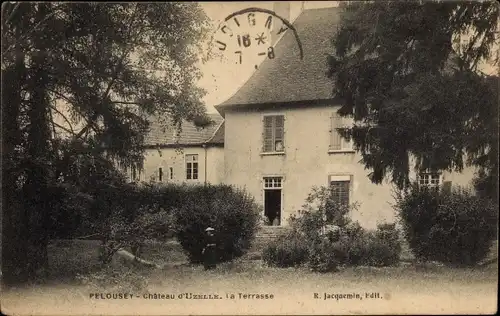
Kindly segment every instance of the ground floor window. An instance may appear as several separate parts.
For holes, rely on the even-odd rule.
[[[334,201],[342,205],[350,205],[351,184],[351,180],[352,182],[351,176],[347,175],[348,176],[330,176],[329,183],[333,197]]]
[[[137,182],[141,180],[141,170],[137,168],[133,167],[130,170],[130,180],[133,182]]]
[[[197,180],[198,178],[198,155],[196,154],[190,154],[185,156],[186,162],[186,179],[189,180]]]
[[[418,183],[420,187],[424,186],[430,188],[438,188],[441,184],[441,174],[438,172],[421,172],[418,177]]]

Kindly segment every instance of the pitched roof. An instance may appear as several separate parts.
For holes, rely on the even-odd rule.
[[[303,57],[301,61],[297,42],[291,29],[287,31],[275,46],[276,58],[264,60],[259,67],[244,85],[230,98],[216,107],[222,113],[227,109],[241,105],[290,102],[329,99],[333,98],[333,82],[326,76],[327,68],[327,55],[333,51],[331,38],[340,22],[340,8],[305,9],[297,18],[293,24],[302,43],[303,51]]]
[[[207,143],[212,144],[224,144],[225,122],[224,124],[224,120],[220,125],[220,126],[214,134],[212,138],[207,141]]]
[[[147,146],[166,145],[200,145],[205,143],[210,144],[223,144],[224,140],[224,134],[223,119],[218,113],[207,113],[212,122],[207,126],[203,127],[197,127],[193,122],[183,121],[181,133],[176,138],[176,131],[173,124],[166,124],[154,118],[150,120],[150,129],[148,134],[146,135],[144,144]]]

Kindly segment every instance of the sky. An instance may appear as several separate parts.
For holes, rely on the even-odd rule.
[[[243,52],[242,57],[244,62],[240,65],[237,61],[238,55],[232,53],[239,48],[230,45],[230,43],[236,44],[235,40],[228,42],[228,46],[221,58],[216,58],[200,66],[204,77],[197,83],[207,91],[204,101],[207,107],[207,112],[216,112],[213,106],[221,103],[230,97],[245,83],[255,70],[255,65],[259,65],[263,61],[265,57],[259,57],[256,51],[249,53],[248,49]],[[216,31],[218,27],[228,15],[239,10],[251,7],[255,7],[273,10],[274,2],[268,1],[262,1],[258,2],[200,2],[201,6],[212,21],[213,25],[214,39],[220,39],[221,33]],[[335,1],[304,1],[304,9],[338,6],[339,2]],[[484,63],[480,68],[484,72],[490,74],[498,73],[498,69]],[[290,1],[292,5],[300,5],[302,1]],[[256,22],[260,25],[264,25],[265,20]],[[264,14],[259,18],[264,19],[268,16]],[[241,33],[246,30],[241,28]],[[293,17],[289,21],[293,22]],[[217,51],[217,47],[212,47]],[[259,28],[262,30],[266,28]]]

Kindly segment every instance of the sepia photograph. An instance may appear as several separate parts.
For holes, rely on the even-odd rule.
[[[6,315],[347,315],[496,314],[498,303],[500,5],[495,1],[408,1],[56,2],[2,2],[1,140],[0,311]]]

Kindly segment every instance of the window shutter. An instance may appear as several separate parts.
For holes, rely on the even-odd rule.
[[[341,137],[336,128],[340,127],[342,120],[341,122],[341,118],[337,113],[333,113],[331,119],[331,140],[330,149],[334,150],[338,150],[342,149],[341,145],[342,141]]]
[[[331,181],[330,185],[332,189],[333,198],[336,202],[341,204],[342,205],[348,205],[349,203],[350,191],[350,181]]]
[[[263,152],[269,152],[273,151],[273,117],[271,116],[264,116],[263,123],[264,127],[263,136]]]
[[[342,149],[349,150],[353,150],[352,139],[349,141],[345,140],[347,139],[342,138],[341,141],[342,145]],[[353,124],[353,119],[349,117],[341,117],[342,127],[351,127]],[[340,135],[339,136],[340,138]]]

